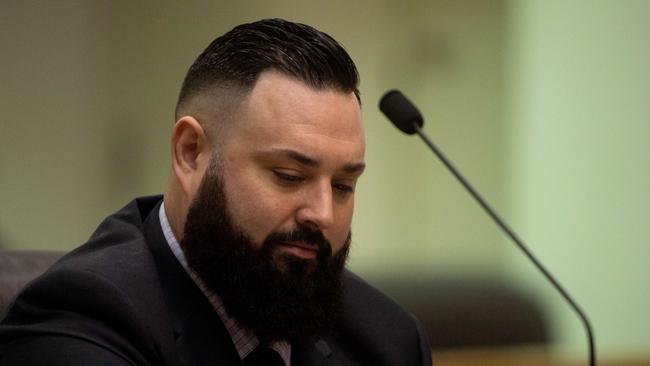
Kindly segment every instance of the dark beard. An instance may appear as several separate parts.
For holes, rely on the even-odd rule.
[[[242,232],[235,227],[227,210],[227,204],[217,162],[214,158],[200,185],[199,191],[188,212],[181,245],[189,265],[200,277],[209,289],[220,297],[228,314],[234,317],[243,326],[253,331],[262,342],[285,340],[294,344],[308,341],[329,332],[340,310],[342,291],[341,276],[347,257],[350,244],[350,233],[339,253],[332,255],[331,245],[319,230],[314,231],[304,227],[299,227],[289,233],[271,233],[259,248]],[[302,259],[289,254],[278,254],[277,242],[298,240],[318,244],[317,258],[311,260]]]

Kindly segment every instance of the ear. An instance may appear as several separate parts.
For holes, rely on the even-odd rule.
[[[212,153],[212,148],[204,129],[196,119],[190,116],[184,116],[177,121],[173,130],[171,143],[172,163],[173,174],[187,197],[191,200],[197,191],[206,170],[209,164]]]

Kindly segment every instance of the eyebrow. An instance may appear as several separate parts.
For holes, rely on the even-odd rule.
[[[315,168],[320,166],[321,162],[315,159],[297,151],[290,149],[277,149],[272,151],[272,153],[285,156],[293,160],[302,165]],[[365,168],[366,164],[362,162],[360,163],[352,163],[344,165],[341,170],[348,174],[359,174],[363,172]]]

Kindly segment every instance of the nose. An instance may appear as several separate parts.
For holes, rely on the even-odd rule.
[[[334,215],[332,187],[329,181],[320,181],[315,183],[306,190],[296,216],[297,223],[308,227],[315,230],[317,229],[322,230],[329,228],[334,223]]]

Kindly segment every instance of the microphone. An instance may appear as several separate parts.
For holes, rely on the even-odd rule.
[[[418,109],[398,90],[390,90],[380,100],[379,108],[398,129],[405,133],[410,135],[416,133],[418,129],[422,128],[423,124],[423,119]]]
[[[589,366],[595,366],[595,349],[591,325],[586,315],[568,293],[550,273],[516,234],[472,186],[422,130],[423,120],[422,116],[416,107],[398,90],[390,90],[380,99],[379,108],[396,127],[403,132],[410,135],[417,133],[424,142],[450,171],[461,184],[493,220],[521,250],[560,294],[577,314],[586,329],[589,349]]]

